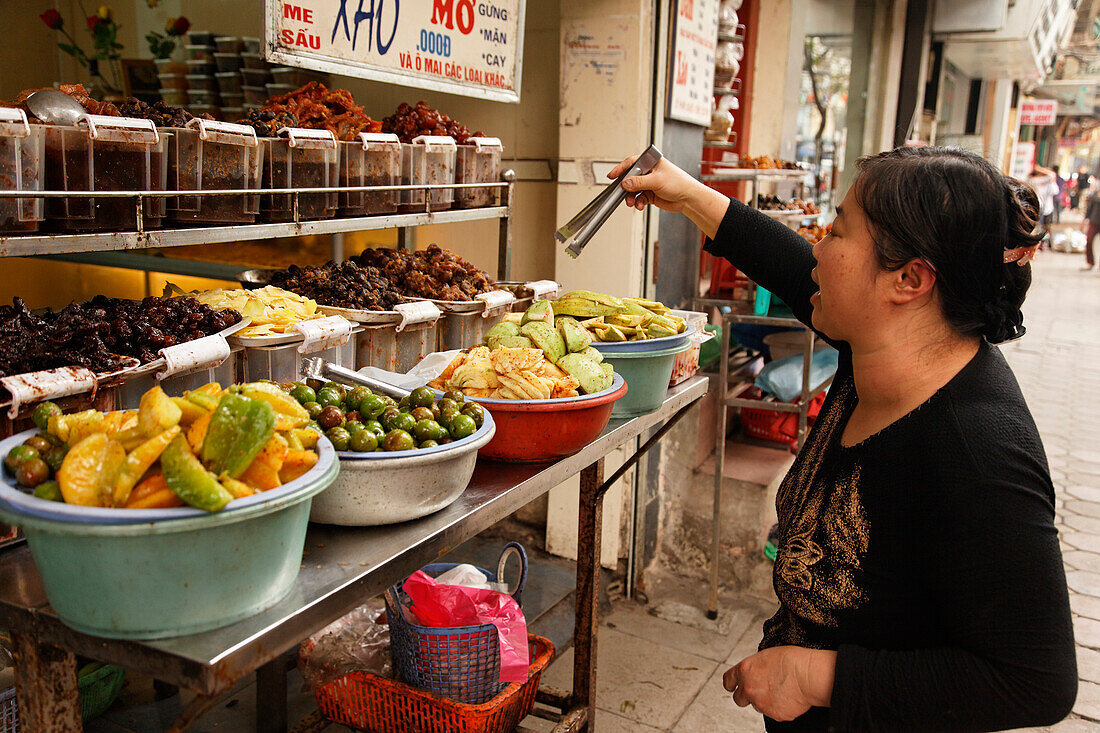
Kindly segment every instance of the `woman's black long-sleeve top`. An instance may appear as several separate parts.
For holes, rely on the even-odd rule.
[[[928,401],[882,431],[851,447],[842,446],[839,437],[856,401],[850,350],[841,342],[838,372],[813,430],[777,494],[781,543],[772,578],[781,607],[766,624],[761,648],[788,644],[838,651],[831,709],[815,708],[789,724],[768,720],[768,730],[902,731],[981,731],[1053,724],[1070,713],[1077,690],[1075,651],[1067,589],[1054,519],[1054,492],[1038,431],[1011,370],[997,348],[983,341],[974,359]],[[810,245],[792,230],[733,200],[707,252],[723,257],[788,304],[801,322],[810,324],[813,258]]]

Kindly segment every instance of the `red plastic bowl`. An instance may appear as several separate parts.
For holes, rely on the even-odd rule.
[[[522,401],[518,400],[483,400],[467,397],[467,400],[478,402],[491,413],[496,424],[496,434],[490,442],[480,449],[479,457],[516,462],[531,462],[546,461],[571,454],[596,439],[608,425],[614,402],[627,394],[627,384],[616,374],[617,387],[588,397],[553,400]]]

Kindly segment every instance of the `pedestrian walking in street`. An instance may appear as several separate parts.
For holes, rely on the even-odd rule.
[[[1060,223],[1061,212],[1063,207],[1067,200],[1067,195],[1066,191],[1067,183],[1060,175],[1059,166],[1055,165],[1051,169],[1054,175],[1057,191],[1053,198],[1053,219],[1054,223]]]
[[[1094,268],[1096,260],[1094,250],[1094,241],[1100,230],[1100,198],[1097,191],[1090,191],[1087,196],[1086,213],[1081,225],[1081,229],[1086,235],[1085,252],[1086,265],[1081,269],[1088,271]]]
[[[840,364],[819,417],[778,492],[779,546],[772,577],[780,608],[765,625],[760,651],[727,670],[723,682],[737,704],[763,713],[768,731],[977,731],[1052,725],[1070,713],[1077,691],[1075,650],[1067,587],[1054,519],[1054,492],[1042,443],[1019,386],[996,344],[1024,334],[1021,306],[1030,283],[1040,202],[1030,188],[1000,173],[981,157],[956,148],[901,148],[860,160],[858,178],[838,209],[831,233],[813,246],[781,224],[709,188],[664,159],[648,174],[624,179],[628,205],[685,213],[709,238],[704,249],[727,260],[789,305],[797,317],[840,349]],[[608,175],[617,177],[630,162],[624,161]]]
[[[1039,166],[1035,166],[1027,181],[1028,185],[1034,190],[1040,205],[1039,227],[1042,238],[1039,248],[1045,248],[1044,244],[1049,238],[1049,228],[1055,208],[1055,199],[1059,192],[1056,172],[1050,169]]]

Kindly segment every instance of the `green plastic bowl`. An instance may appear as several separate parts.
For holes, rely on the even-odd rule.
[[[338,474],[339,464],[331,444],[323,438],[319,443],[319,461],[308,473],[283,487],[286,491],[268,500],[214,513],[133,524],[97,524],[39,516],[13,509],[12,503],[0,503],[0,519],[22,527],[51,606],[65,624],[78,631],[103,637],[152,639],[179,636],[225,626],[265,610],[287,595],[299,571],[312,497],[329,486]]]
[[[627,395],[615,402],[611,417],[615,418],[636,416],[654,411],[661,405],[669,388],[669,384],[676,357],[680,353],[690,348],[693,344],[689,341],[674,347],[655,351],[603,352],[604,361],[613,365],[615,372],[623,376],[628,386]]]

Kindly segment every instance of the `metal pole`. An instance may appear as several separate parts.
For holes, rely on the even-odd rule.
[[[508,183],[507,187],[503,189],[502,194],[503,199],[501,203],[506,210],[500,221],[498,248],[498,280],[505,281],[511,280],[512,264],[512,240],[511,219],[514,200],[515,172],[507,169],[502,175],[502,179]]]
[[[40,644],[33,633],[13,631],[11,635],[14,647],[16,695],[21,729],[32,733],[78,733],[83,730],[80,711],[75,655],[67,650],[47,644]]]
[[[256,729],[257,733],[286,733],[288,725],[286,660],[280,656],[264,664],[256,670],[256,696],[257,706]]]
[[[604,462],[602,458],[582,470],[580,477],[577,566],[576,573],[576,611],[574,637],[573,707],[586,709],[589,730],[594,720],[596,701],[597,637],[599,619],[602,516],[602,497],[598,491],[603,482]]]
[[[716,421],[712,534],[710,578],[710,596],[708,604],[707,617],[712,620],[717,618],[719,580],[721,524],[721,497],[724,469],[724,456],[726,440],[725,430],[726,426],[731,320],[724,316],[722,320],[722,332],[719,337],[720,353],[720,366],[716,405]]]
[[[344,233],[336,233],[332,235],[331,244],[331,259],[336,262],[343,262],[345,258],[344,253],[345,236]]]

